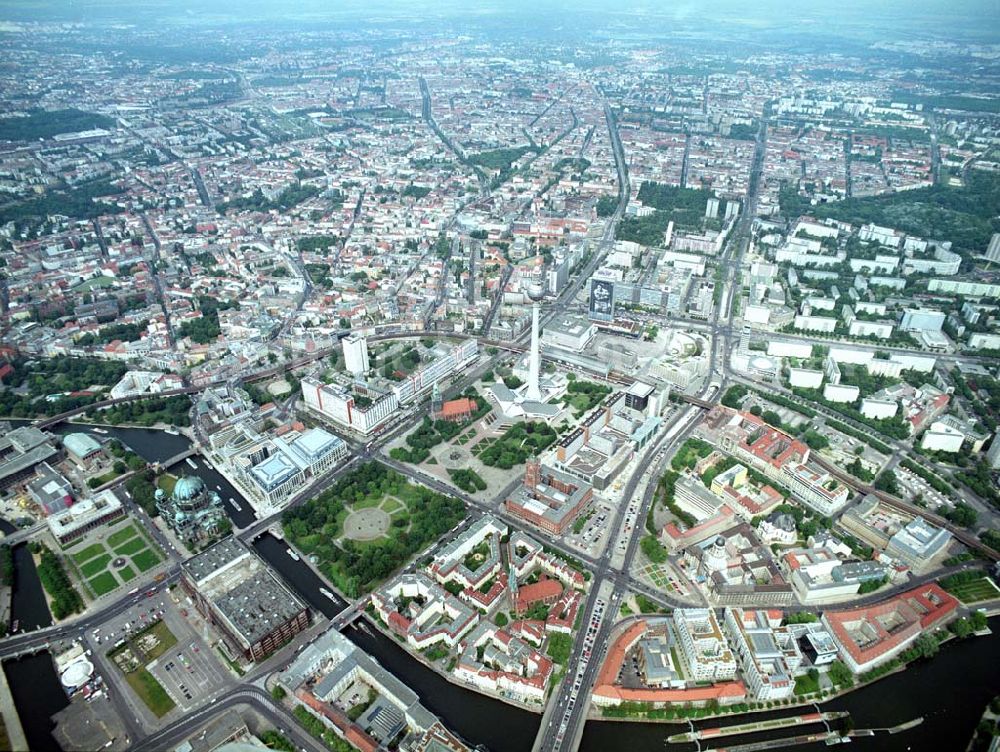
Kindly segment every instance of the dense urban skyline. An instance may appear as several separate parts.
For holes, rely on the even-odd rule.
[[[0,20],[0,531],[0,749],[217,750],[239,742],[283,750],[575,750],[680,748],[813,748],[848,741],[872,750],[990,749],[998,732],[1000,559],[1000,7],[994,2],[738,2],[284,3],[5,3]]]

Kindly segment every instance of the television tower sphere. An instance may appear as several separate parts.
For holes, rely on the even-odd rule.
[[[528,286],[527,293],[528,296],[532,301],[537,302],[541,301],[544,297],[544,289],[540,283],[533,283]]]

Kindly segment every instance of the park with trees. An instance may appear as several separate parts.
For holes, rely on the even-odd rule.
[[[352,598],[370,591],[399,568],[412,556],[452,528],[465,517],[466,511],[461,501],[410,483],[400,474],[380,463],[369,462],[342,477],[328,489],[306,504],[284,511],[282,522],[288,540],[305,554],[317,557],[319,567],[344,594]],[[392,521],[384,536],[365,541],[353,540],[344,535],[344,522],[352,511],[386,506],[398,502],[403,508],[393,507]]]

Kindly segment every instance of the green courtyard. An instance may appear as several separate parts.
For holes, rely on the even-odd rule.
[[[104,528],[92,532],[81,541],[69,547],[66,552],[81,581],[94,597],[105,595],[130,582],[140,573],[145,573],[159,564],[162,560],[161,554],[146,535],[141,532],[131,520],[126,520],[108,534],[108,529]],[[113,566],[120,558],[124,563],[120,566]]]

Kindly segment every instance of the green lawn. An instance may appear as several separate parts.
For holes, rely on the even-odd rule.
[[[113,549],[139,534],[134,525],[130,524],[129,525],[121,529],[110,535],[107,542]]]
[[[144,539],[140,537],[136,537],[125,543],[120,546],[116,546],[114,550],[117,555],[123,556],[136,554],[140,551],[148,547]]]
[[[141,572],[145,572],[158,564],[160,560],[156,553],[148,549],[132,557],[132,562]]]
[[[103,485],[109,482],[119,476],[119,474],[113,470],[109,471],[109,472],[97,477],[98,485]]]
[[[950,592],[962,601],[967,604],[998,598],[1000,598],[1000,590],[997,589],[987,577],[982,578],[948,588]]]
[[[103,543],[95,543],[72,555],[73,559],[76,564],[79,565],[101,554],[105,553],[105,549]]]
[[[675,646],[671,645],[670,650],[671,658],[674,671],[682,678],[685,678],[685,673],[684,668],[677,655]]]
[[[95,288],[96,287],[107,287],[113,285],[116,280],[112,277],[102,275],[97,277],[88,279],[75,287],[74,291],[87,291]]]
[[[357,511],[369,508],[379,507],[383,500],[382,497],[371,497],[369,496],[351,505],[353,510]]]
[[[91,588],[97,597],[108,593],[116,589],[120,585],[114,576],[110,571],[105,571],[88,581]]]
[[[100,572],[105,569],[113,557],[109,554],[104,554],[92,559],[80,567],[80,571],[82,576],[89,579]]]
[[[381,507],[384,512],[391,515],[400,510],[406,508],[402,504],[393,498],[387,498],[383,503]]]
[[[157,718],[161,717],[174,708],[175,704],[161,684],[144,667],[134,672],[125,675],[128,684],[150,709]]]
[[[129,566],[127,565],[118,570],[118,575],[122,580],[123,582],[127,582],[132,579],[136,576],[136,572]]]
[[[157,477],[156,481],[157,487],[161,488],[167,495],[171,494],[178,479],[174,476],[169,474],[165,474]]]
[[[794,694],[799,696],[814,693],[819,691],[819,683],[818,679],[813,679],[807,675],[802,675],[795,678]]]

